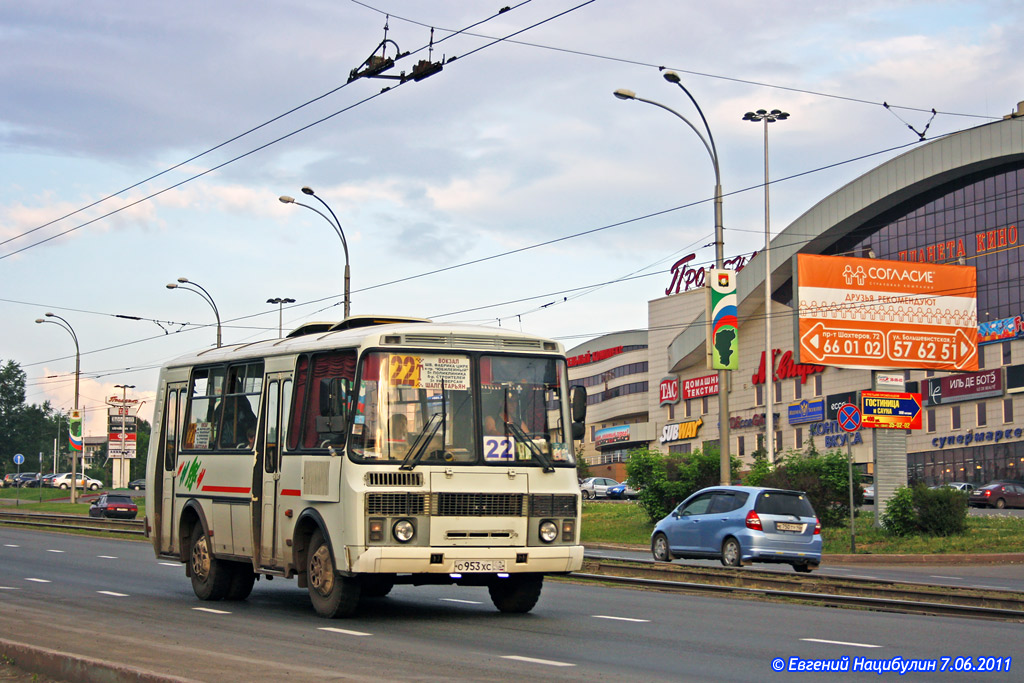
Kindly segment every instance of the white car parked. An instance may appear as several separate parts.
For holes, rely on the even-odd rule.
[[[90,490],[97,490],[103,486],[102,481],[80,474],[80,473],[75,476],[77,488],[86,488]],[[53,478],[52,487],[66,490],[70,488],[73,479],[71,473],[66,473]]]
[[[584,480],[580,485],[582,495],[584,499],[607,498],[607,489],[620,483],[613,479],[604,477],[591,477]]]

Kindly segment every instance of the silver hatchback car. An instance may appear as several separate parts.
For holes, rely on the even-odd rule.
[[[821,527],[807,495],[802,492],[756,487],[718,486],[703,489],[690,496],[655,526],[651,540],[652,553],[656,561],[670,561],[676,558],[718,558],[725,566],[738,566],[758,562],[789,563],[799,572],[809,572],[819,566],[822,552]]]

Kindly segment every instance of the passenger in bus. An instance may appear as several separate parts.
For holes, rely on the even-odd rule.
[[[389,424],[389,433],[387,434],[386,441],[391,457],[404,457],[407,452],[409,447],[408,438],[408,419],[405,414],[397,413],[391,416]]]
[[[508,430],[506,423],[517,424],[525,432],[529,432],[529,428],[526,422],[519,417],[518,402],[518,395],[514,393],[508,393],[502,396],[500,403],[492,415],[488,415],[484,421],[484,434],[493,436],[504,435]]]

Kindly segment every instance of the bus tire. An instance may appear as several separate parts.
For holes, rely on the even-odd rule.
[[[337,573],[333,560],[330,547],[321,531],[317,530],[311,538],[306,563],[308,591],[314,609],[319,616],[326,618],[340,618],[352,616],[355,612],[359,601],[361,585],[358,579],[342,576]]]
[[[230,568],[230,579],[228,588],[225,595],[225,600],[234,601],[238,601],[245,600],[251,593],[256,579],[256,575],[252,568],[248,563],[236,562],[226,563]]]
[[[215,601],[223,599],[227,593],[231,579],[231,570],[225,563],[214,557],[210,544],[209,537],[204,533],[202,525],[197,523],[194,528],[191,538],[189,554],[189,565],[193,590],[199,599],[207,601]]]
[[[499,611],[507,613],[527,613],[536,605],[541,593],[544,575],[534,574],[517,575],[513,574],[506,579],[499,579],[489,584],[488,589],[493,603]]]
[[[394,580],[390,578],[379,576],[364,576],[361,581],[361,596],[371,598],[381,598],[386,596],[390,593],[394,586]]]

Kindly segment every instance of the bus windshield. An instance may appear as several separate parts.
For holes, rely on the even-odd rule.
[[[563,360],[506,356],[471,357],[454,353],[406,352],[396,353],[372,352],[364,356],[355,396],[349,452],[356,460],[395,463],[406,469],[425,464],[437,463],[536,466],[548,468],[575,464],[564,436],[562,408],[567,384]]]

